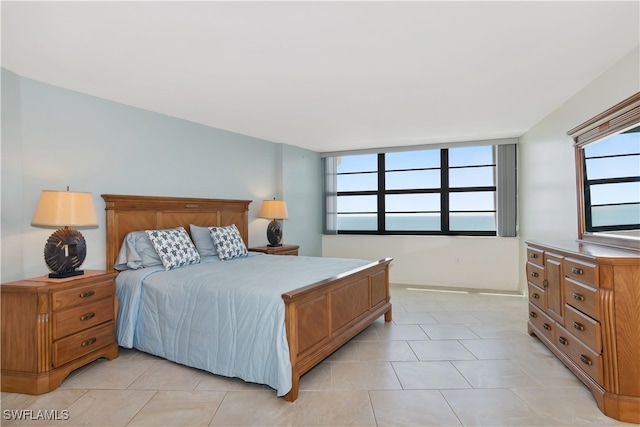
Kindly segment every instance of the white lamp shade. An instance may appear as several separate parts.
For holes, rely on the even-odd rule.
[[[98,224],[95,207],[91,193],[85,192],[55,191],[43,190],[31,222],[31,226],[42,227],[65,227],[63,226],[78,227],[97,226]]]
[[[288,218],[287,206],[285,202],[281,200],[263,200],[259,214],[259,218],[276,219],[284,219]]]

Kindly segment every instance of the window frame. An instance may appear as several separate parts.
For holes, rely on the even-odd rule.
[[[440,150],[440,167],[397,169],[385,169],[385,157],[388,151],[377,152],[377,164],[378,186],[377,190],[349,191],[336,191],[336,197],[345,196],[358,196],[375,195],[377,199],[377,212],[365,212],[377,216],[377,225],[375,230],[336,230],[336,234],[355,235],[428,235],[472,236],[498,236],[497,168],[498,170],[497,150],[496,145],[490,144],[483,144],[492,148],[492,164],[458,166],[449,166],[449,148],[456,148],[455,146],[435,148],[422,147],[407,151]],[[386,172],[394,172],[415,171],[418,170],[440,170],[440,184],[439,188],[411,189],[386,189]],[[440,213],[440,230],[389,230],[386,226],[386,216],[390,213]],[[440,211],[405,211],[399,212],[386,210],[386,196],[404,194],[440,194]],[[493,167],[493,186],[450,187],[449,172],[455,169],[468,169],[482,167]],[[466,192],[493,192],[493,210],[479,210],[451,211],[449,201],[451,193],[462,193]],[[450,213],[472,213],[474,212],[492,213],[495,221],[494,230],[451,230]],[[352,172],[336,173],[337,176],[358,173],[371,173],[369,170],[360,172]],[[358,155],[357,153],[342,155]],[[336,212],[337,216],[341,212]]]

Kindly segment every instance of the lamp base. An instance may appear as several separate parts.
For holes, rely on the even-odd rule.
[[[267,239],[269,243],[268,246],[274,247],[281,246],[282,236],[282,231],[281,226],[278,220],[274,219],[268,224],[267,231]]]
[[[71,271],[62,273],[51,273],[47,276],[50,278],[59,279],[77,276],[84,275],[84,271],[82,270],[73,270],[75,271]]]
[[[276,244],[267,244],[267,247],[279,247],[283,245],[280,243]]]

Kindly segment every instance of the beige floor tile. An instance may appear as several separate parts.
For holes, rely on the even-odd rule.
[[[521,329],[519,325],[515,325],[510,322],[492,322],[488,323],[477,323],[468,325],[473,332],[481,338],[486,339],[502,338],[506,339],[513,338],[527,338],[528,336],[526,329]],[[477,314],[473,315],[477,317]]]
[[[393,367],[399,379],[403,389],[420,389],[424,390],[431,389],[470,388],[471,386],[466,380],[450,362],[442,362],[436,361],[434,362],[392,362]]]
[[[299,386],[299,390],[332,390],[331,362],[324,361],[303,375],[300,380]]]
[[[440,360],[445,361],[450,360],[476,360],[475,356],[457,341],[453,340],[432,340],[428,341],[409,341],[409,344],[417,356],[420,361],[433,361]]]
[[[354,362],[359,361],[359,353],[357,347],[359,342],[378,342],[376,333],[376,339],[369,341],[355,341],[353,340],[348,342],[338,349],[327,358],[324,360],[329,361]]]
[[[119,357],[111,361],[101,359],[93,362],[72,372],[66,380],[59,386],[64,389],[75,389],[79,388],[94,389],[125,389],[129,386],[148,369],[156,363],[159,363],[160,359],[149,359],[138,357],[122,358]]]
[[[512,362],[533,377],[545,387],[573,387],[584,388],[583,384],[564,364],[554,357],[546,357],[542,358],[511,359]]]
[[[380,390],[401,389],[400,384],[390,362],[330,362],[331,367],[332,387],[335,390]]]
[[[2,411],[2,417],[0,425],[8,427],[11,426],[29,426],[56,425],[65,425],[69,406],[83,396],[88,391],[81,389],[69,390],[57,389],[49,393],[38,395],[32,395],[13,393],[9,393],[3,394],[1,405]],[[47,411],[46,414],[41,411]]]
[[[207,426],[211,421],[225,395],[225,392],[205,391],[158,391],[127,425],[127,427],[148,426],[168,427],[173,426]]]
[[[85,394],[79,399],[69,406],[69,419],[65,425],[70,426],[94,426],[99,427],[114,426],[126,426],[127,424],[155,394],[156,390],[91,390]]]
[[[508,426],[521,426],[526,427],[547,426],[551,420],[546,419],[529,406],[510,390],[506,389],[470,389],[468,390],[443,390],[442,394],[464,426],[485,426],[489,427]]]
[[[578,389],[568,390],[564,388],[550,388],[516,389],[512,390],[531,407],[547,419],[552,420],[548,423],[560,426],[570,425],[575,426],[633,426],[633,424],[623,423],[608,417],[600,412],[593,397],[586,387],[583,386]]]
[[[145,390],[193,390],[204,377],[209,377],[209,373],[191,368],[168,361],[163,360],[154,364],[135,380],[129,387],[129,389]]]
[[[424,312],[401,312],[399,313],[394,313],[393,318],[393,322],[400,325],[413,324],[413,325],[438,323],[436,319],[430,313]]]
[[[436,390],[402,390],[398,391],[370,391],[370,396],[376,420],[378,426],[435,426],[439,427],[448,426],[461,426],[459,421],[440,392]]]
[[[375,325],[375,330],[377,333],[380,341],[414,340],[422,340],[429,339],[422,328],[418,325],[407,325],[395,324],[392,322],[381,325]]]
[[[360,361],[414,361],[418,360],[415,353],[406,341],[380,341],[378,342],[361,342],[357,343],[357,349]]]
[[[209,426],[293,426],[295,417],[295,409],[297,402],[293,403],[285,401],[283,398],[277,398],[274,393],[267,391],[228,391],[219,406]]]
[[[370,399],[367,391],[306,391],[300,393],[299,397],[295,404],[295,426],[329,426],[333,427],[346,426],[375,426],[376,424]]]
[[[208,373],[204,373],[200,380],[195,388],[196,391],[214,391],[247,390],[271,390],[271,388],[265,385],[248,382],[238,378],[232,378]]]
[[[455,361],[451,362],[455,367],[466,379],[474,388],[491,388],[540,387],[541,383],[509,360],[476,360],[472,361]]]
[[[482,322],[479,319],[468,312],[464,311],[444,311],[442,312],[435,312],[431,313],[438,323],[443,324],[453,324],[458,323],[467,324],[478,323]]]
[[[477,339],[479,338],[470,328],[463,324],[425,324],[420,326],[426,333],[431,340],[448,340],[471,339]]]

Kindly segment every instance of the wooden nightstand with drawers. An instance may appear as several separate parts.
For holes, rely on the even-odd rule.
[[[115,286],[114,282],[117,272],[85,271],[84,275],[61,279],[51,279],[46,276],[2,284],[0,288],[1,312],[1,388],[3,392],[14,392],[32,394],[46,393],[58,387],[72,371],[102,357],[113,359],[118,356],[118,346],[115,334],[116,307]]]
[[[298,245],[288,245],[284,244],[280,246],[264,246],[254,247],[248,248],[249,251],[262,252],[266,254],[275,255],[286,255],[297,256],[299,247]]]

